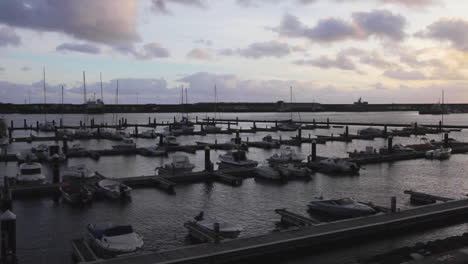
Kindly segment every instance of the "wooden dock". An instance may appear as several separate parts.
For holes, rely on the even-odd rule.
[[[204,244],[162,251],[112,259],[87,262],[87,264],[96,263],[121,264],[125,263],[142,264],[209,263],[239,263],[261,257],[265,257],[271,254],[287,253],[316,246],[322,246],[352,239],[356,242],[360,238],[376,236],[410,229],[416,227],[447,224],[447,220],[464,219],[468,218],[468,199],[424,206],[398,212],[351,219],[305,227],[295,230],[280,232],[274,232],[269,234],[227,241],[216,244]]]

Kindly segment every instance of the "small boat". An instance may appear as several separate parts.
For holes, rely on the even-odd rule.
[[[268,166],[260,166],[256,168],[255,167],[255,172],[258,177],[270,180],[274,180],[281,181],[287,180],[287,178],[283,177],[279,170],[278,170],[275,168]]]
[[[16,179],[18,183],[41,183],[45,180],[45,176],[42,171],[42,166],[40,163],[29,161],[26,162],[19,165],[19,170]]]
[[[68,150],[68,152],[79,152],[87,150],[79,144],[73,144]]]
[[[63,182],[59,188],[61,194],[63,199],[67,202],[71,204],[86,204],[91,202],[93,197],[93,192],[88,188],[82,184],[78,182]]]
[[[268,159],[268,162],[272,164],[291,163],[299,163],[303,161],[305,157],[301,154],[296,153],[293,149],[289,147],[284,147],[286,148],[281,148],[279,153],[276,153]]]
[[[276,166],[276,168],[280,173],[283,177],[292,178],[310,178],[311,174],[311,170],[305,167],[300,167],[294,164],[288,163],[290,164],[280,164]]]
[[[271,135],[266,135],[268,136],[263,137],[261,143],[264,146],[270,148],[275,148],[280,146],[280,144],[279,140],[275,140]]]
[[[145,138],[155,138],[157,136],[157,132],[156,134],[155,130],[147,130],[138,135],[138,137]]]
[[[204,129],[207,132],[212,132],[210,133],[217,132],[221,131],[222,128],[221,127],[217,127],[217,126],[213,124],[209,124],[205,126]]]
[[[112,148],[116,150],[123,150],[136,149],[136,144],[132,139],[128,138],[126,138],[120,143],[116,145],[113,145]]]
[[[173,135],[168,135],[163,138],[163,145],[168,146],[178,146],[180,144],[177,140],[177,138]]]
[[[321,160],[314,166],[312,166],[312,169],[316,169],[319,171],[327,173],[350,173],[355,174],[353,173],[358,173],[360,169],[359,165],[353,162],[351,162],[345,159],[339,158],[327,158]]]
[[[300,124],[290,121],[286,122],[283,122],[278,124],[278,130],[283,131],[295,131],[301,127],[301,124]]]
[[[438,159],[440,160],[447,159],[451,156],[452,150],[451,148],[447,148],[441,147],[436,149],[427,151],[425,153],[425,157],[429,159]]]
[[[132,188],[118,181],[107,179],[103,179],[105,180],[101,180],[97,183],[98,189],[108,197],[112,199],[114,199],[126,197],[130,197],[130,195]]]
[[[379,155],[379,152],[374,147],[370,146],[366,146],[365,151],[357,151],[356,149],[352,152],[348,152],[349,156],[349,157],[353,158],[358,157],[367,157],[372,156]]]
[[[66,156],[61,150],[59,145],[51,145],[41,144],[36,147],[35,146],[32,150],[36,155],[39,159],[47,161],[52,161],[56,160],[60,161],[64,161],[66,160]]]
[[[190,172],[195,168],[195,165],[191,163],[188,157],[184,155],[175,155],[172,157],[172,161],[171,163],[167,163],[162,167],[158,167],[159,173],[160,175],[164,174],[165,175],[175,175]]]
[[[209,219],[211,218],[205,219],[204,217],[204,213],[202,210],[195,218],[194,216],[195,222],[190,221],[187,223],[193,223],[214,233],[216,229],[216,225],[218,225],[219,229],[219,235],[225,238],[237,238],[243,230],[244,229],[240,226],[233,224],[227,222],[219,219]]]
[[[135,252],[143,247],[144,243],[142,238],[139,234],[135,233],[131,225],[112,225],[100,226],[89,224],[87,227],[87,232],[89,240],[96,246],[100,249],[108,253],[122,254]]]
[[[47,121],[43,123],[39,123],[39,130],[43,132],[54,132],[55,130],[55,126],[53,122],[47,122]]]
[[[233,150],[221,155],[219,155],[220,164],[222,165],[226,165],[229,167],[241,167],[252,168],[257,166],[258,162],[256,161],[247,159],[247,157],[245,151],[241,150]]]
[[[401,144],[397,144],[393,146],[393,151],[398,152],[414,152],[415,150],[416,149],[406,146],[405,146]]]
[[[167,154],[166,149],[163,147],[159,147],[158,145],[154,145],[154,146],[140,148],[140,153],[145,156],[163,156]]]
[[[376,128],[371,127],[363,129],[362,129],[358,131],[358,135],[365,136],[376,136],[381,135],[383,134],[383,130]]]
[[[62,176],[63,178],[76,179],[87,179],[92,178],[96,176],[95,172],[94,172],[90,170],[84,164],[80,164],[76,166],[72,166],[65,168],[62,172]]]
[[[325,213],[332,215],[346,217],[356,217],[369,215],[377,213],[373,208],[365,204],[356,201],[350,198],[341,198],[343,199],[329,200],[319,200],[310,202],[308,205],[309,210],[313,211],[317,211]]]

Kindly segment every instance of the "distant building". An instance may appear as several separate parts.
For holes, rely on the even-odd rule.
[[[362,100],[361,96],[358,100],[359,101],[354,102],[354,105],[368,105],[368,102],[366,101],[362,101]]]

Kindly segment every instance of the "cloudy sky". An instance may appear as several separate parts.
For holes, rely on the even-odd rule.
[[[294,100],[300,102],[314,101],[324,103],[351,103],[361,96],[371,103],[432,103],[440,100],[441,91],[445,89],[446,101],[452,103],[468,103],[468,1],[457,0],[174,0],[0,0],[0,102],[42,103],[43,67],[46,72],[47,102],[60,102],[61,86],[65,87],[65,103],[83,103],[82,71],[86,71],[88,97],[99,96],[100,75],[102,71],[105,103],[114,103],[117,80],[119,82],[119,103],[178,103],[182,86],[188,89],[189,102],[213,102],[215,84],[217,88],[219,101],[266,101],[289,100],[289,87],[293,86]]]

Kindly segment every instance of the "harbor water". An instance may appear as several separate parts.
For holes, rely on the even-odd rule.
[[[219,183],[196,183],[176,186],[176,194],[170,194],[152,187],[134,189],[131,201],[119,202],[100,200],[83,207],[72,207],[65,203],[56,203],[50,198],[37,198],[14,200],[13,210],[17,217],[17,238],[19,263],[71,263],[71,240],[83,236],[86,225],[90,223],[129,223],[144,237],[146,251],[165,250],[190,244],[183,224],[201,211],[207,215],[240,225],[244,228],[241,237],[260,235],[271,232],[276,228],[275,222],[280,220],[273,209],[286,208],[294,212],[306,215],[307,203],[319,196],[326,198],[352,197],[360,201],[372,202],[384,206],[390,206],[390,196],[396,196],[399,209],[410,208],[409,197],[402,192],[409,189],[454,198],[461,198],[468,193],[468,155],[455,153],[450,159],[441,161],[422,159],[365,165],[358,176],[332,176],[319,173],[314,174],[311,181],[292,181],[286,184],[276,184],[247,178],[240,187],[233,187]],[[291,259],[284,262],[299,263],[346,263],[367,254],[378,254],[398,247],[410,245],[422,241],[457,235],[467,231],[468,224],[458,224],[453,226],[410,233],[396,237],[381,238],[376,242],[327,251],[305,259]],[[169,162],[174,153],[166,157],[146,157],[138,155],[102,157],[98,160],[86,158],[71,158],[63,166],[82,164],[110,178],[119,178],[155,174],[155,168]],[[416,112],[396,112],[360,113],[306,113],[294,114],[293,119],[324,121],[328,118],[332,121],[354,122],[438,124],[442,116],[420,115]],[[116,115],[110,114],[85,116],[81,114],[53,115],[27,115],[13,114],[4,116],[9,125],[12,119],[16,126],[22,126],[25,118],[30,125],[38,121],[63,119],[64,125],[78,125],[81,120],[94,118],[96,123],[112,123]],[[317,145],[318,156],[347,157],[349,152],[371,146],[378,148],[386,146],[386,139],[354,140],[350,143],[333,142]],[[126,118],[129,123],[147,124],[149,118],[156,118],[157,122],[172,121],[175,114],[165,113],[149,113],[145,114],[119,114],[117,118]],[[290,118],[290,113],[222,113],[221,118],[273,120]],[[194,144],[198,141],[224,143],[235,135],[207,135],[203,136],[181,136],[177,139],[183,144]],[[297,132],[258,132],[254,134],[241,134],[242,140],[259,141],[268,134],[285,139],[295,136]],[[106,140],[72,141],[88,149],[109,149],[117,142]],[[251,147],[247,154],[249,158],[262,162],[279,150],[264,150]],[[304,130],[301,136],[327,135],[344,133],[344,128],[333,128],[327,129]],[[444,124],[468,125],[468,114],[452,114],[444,117]],[[0,163],[0,176],[15,177],[18,167],[17,162]],[[8,146],[8,153],[14,153],[44,143],[50,144],[54,142],[35,142],[31,143],[13,143]],[[204,170],[204,151],[193,154],[185,153],[196,166],[196,170]],[[411,144],[423,142],[422,136],[394,137],[394,144]],[[53,134],[21,130],[14,132],[13,137],[35,135],[44,136]],[[450,137],[462,141],[468,141],[468,131],[450,132]],[[137,147],[155,145],[159,140],[137,138]],[[310,143],[293,148],[309,156],[311,149]],[[212,162],[216,164],[218,156],[225,151],[211,151]],[[423,136],[429,139],[442,140],[443,134]],[[366,127],[351,126],[349,130],[350,134],[356,134],[358,130]],[[206,117],[205,113],[194,113],[189,116],[194,119],[197,114],[199,119]],[[238,127],[250,128],[252,123],[239,123]],[[48,177],[52,177],[51,168],[45,166]],[[257,127],[264,127],[269,124],[257,123]],[[128,128],[129,133],[135,128]],[[140,133],[146,129],[139,128]]]

